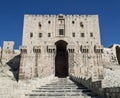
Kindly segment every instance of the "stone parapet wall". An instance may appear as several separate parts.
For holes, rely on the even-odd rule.
[[[110,88],[104,88],[104,94],[105,98],[120,98],[120,87],[114,87]]]
[[[91,91],[99,95],[100,96],[102,96],[99,98],[120,98],[120,87],[112,87],[102,88],[102,84],[101,80],[99,81],[95,81],[93,82],[91,78],[87,79],[73,76],[69,76],[71,77],[69,78],[75,82],[76,82],[80,84],[84,84],[83,85],[91,90],[93,90]]]
[[[91,90],[93,91],[91,92],[93,92],[99,95],[99,96],[103,96],[103,89],[101,87],[101,81],[98,81],[94,82],[96,81],[92,82],[92,78],[86,79],[87,78],[83,78],[72,76],[70,76],[70,80],[71,79],[75,82],[80,83],[78,84],[83,84],[83,85]]]

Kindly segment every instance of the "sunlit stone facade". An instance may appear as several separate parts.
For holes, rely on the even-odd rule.
[[[24,17],[23,36],[22,40],[22,44],[20,47],[21,54],[19,78],[22,79],[29,79],[35,77],[44,77],[54,73],[55,76],[62,77],[66,77],[70,75],[75,75],[79,77],[92,77],[93,80],[97,79],[101,79],[103,75],[103,71],[102,58],[103,47],[101,46],[100,35],[99,20],[98,15],[66,15],[60,14],[58,15],[25,15]]]

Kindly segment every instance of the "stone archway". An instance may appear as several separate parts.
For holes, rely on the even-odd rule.
[[[69,65],[68,67],[68,58],[67,45],[68,43],[62,40],[60,40],[55,43],[56,47],[56,51],[55,64],[55,76],[62,77],[67,77],[69,73],[68,72],[69,67],[68,69]]]

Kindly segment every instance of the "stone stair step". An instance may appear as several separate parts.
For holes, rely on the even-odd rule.
[[[36,89],[76,89],[76,88],[64,87],[43,87],[45,88],[41,87]]]
[[[50,97],[46,96],[41,96],[43,97],[39,96],[31,96],[28,98],[93,98],[89,96],[83,97],[85,96],[56,96],[58,97],[54,96],[48,96]],[[97,97],[92,97],[95,98]]]
[[[53,84],[49,84],[51,85],[45,85],[48,86],[64,86],[62,85],[64,84],[59,85],[61,84],[55,84],[57,85]],[[65,86],[69,86],[73,87],[77,85],[74,84],[72,85],[64,85]]]
[[[82,90],[77,89],[79,90],[74,89],[76,90],[67,90],[63,89],[62,91],[62,89],[54,90],[46,90],[42,89],[44,90],[32,90],[32,92],[81,92]]]
[[[51,92],[54,93],[52,92],[57,93],[57,92],[61,93],[59,92],[64,93],[81,93],[83,91],[81,90],[32,90],[32,93],[38,93],[36,92],[40,93],[44,92],[43,93]],[[91,92],[87,92],[85,93],[89,93]]]
[[[44,89],[49,88],[69,88],[67,89],[72,88],[77,88],[77,86],[73,87],[67,86],[45,86],[43,87],[38,87],[41,88],[46,88]]]
[[[64,79],[65,78],[61,79],[62,78],[58,79],[58,81],[53,82],[49,84],[44,85],[46,86],[37,87],[36,89],[32,90],[32,92],[28,94],[25,95],[30,97],[28,98],[97,98],[97,94],[96,96],[95,94],[90,91],[92,90],[90,90],[86,87],[85,87],[81,84],[76,84],[70,80],[66,78]]]
[[[75,94],[68,94],[62,93],[64,94],[58,93],[56,94],[28,94],[25,96],[57,96],[55,97],[60,96],[82,96],[82,95],[77,93]]]

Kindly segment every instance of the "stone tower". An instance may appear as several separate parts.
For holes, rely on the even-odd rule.
[[[92,77],[94,81],[94,79],[101,79],[103,74],[102,60],[102,56],[103,48],[101,45],[100,36],[99,24],[98,15],[66,15],[61,14],[57,15],[25,15],[24,18],[23,37],[22,42],[22,46],[20,46],[21,55],[20,66],[20,71],[19,78],[22,79],[29,79],[35,77],[44,77],[53,74],[58,77],[66,77],[70,75],[73,75],[85,77]]]
[[[5,41],[4,40],[3,47],[1,55],[1,60],[2,64],[7,64],[5,63],[10,62],[8,61],[14,57],[13,53],[14,55],[14,42],[12,41]]]

